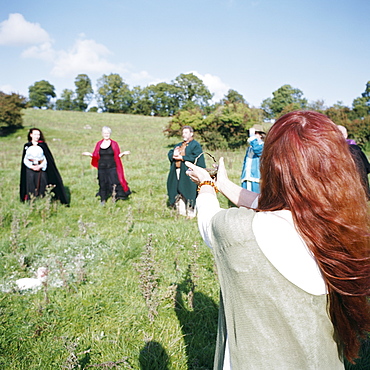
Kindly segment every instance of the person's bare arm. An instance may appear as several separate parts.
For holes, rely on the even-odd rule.
[[[234,183],[228,178],[224,164],[224,158],[221,157],[219,163],[218,171],[217,173],[216,184],[220,192],[238,207],[251,207],[252,204],[258,196],[258,194],[245,189]]]

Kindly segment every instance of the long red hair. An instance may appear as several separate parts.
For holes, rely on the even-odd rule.
[[[258,209],[265,211],[288,209],[292,212],[296,228],[314,255],[327,285],[328,293],[328,312],[334,327],[334,337],[337,342],[340,355],[344,354],[351,363],[358,355],[361,340],[370,330],[370,306],[367,298],[370,294],[370,239],[369,232],[370,220],[365,191],[345,139],[335,124],[323,114],[311,111],[297,111],[286,114],[277,120],[267,135],[261,160],[261,192]]]

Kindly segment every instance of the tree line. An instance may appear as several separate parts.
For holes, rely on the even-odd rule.
[[[0,91],[0,126],[19,127],[22,123],[20,110],[26,107],[72,111],[86,111],[95,97],[97,105],[88,109],[93,112],[120,113],[172,117],[165,131],[166,136],[179,136],[180,127],[187,124],[192,126],[208,148],[235,148],[246,145],[248,136],[248,129],[254,125],[260,125],[266,131],[273,121],[289,111],[300,109],[309,109],[324,113],[336,123],[346,126],[350,136],[365,150],[370,150],[370,81],[366,83],[365,91],[358,97],[353,100],[352,107],[348,107],[339,102],[331,107],[326,107],[323,100],[308,102],[302,91],[287,84],[274,91],[271,98],[263,100],[260,108],[251,107],[240,92],[230,89],[218,103],[212,103],[213,96],[202,80],[193,74],[181,74],[169,83],[162,82],[144,87],[135,86],[131,89],[119,74],[113,73],[97,79],[97,89],[94,94],[90,78],[85,74],[80,74],[74,79],[75,90],[64,89],[58,99],[53,85],[45,80],[38,81],[29,87],[28,99],[17,94],[5,94]]]

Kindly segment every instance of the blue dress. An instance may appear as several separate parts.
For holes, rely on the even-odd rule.
[[[243,164],[242,172],[241,177],[241,186],[246,189],[258,193],[260,192],[259,186],[260,176],[260,157],[261,157],[264,145],[264,142],[256,137],[257,136],[253,136],[248,140],[250,145],[247,149]]]

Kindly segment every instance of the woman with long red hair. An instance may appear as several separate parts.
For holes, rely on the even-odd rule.
[[[344,369],[343,357],[353,363],[358,356],[361,342],[370,330],[370,306],[367,298],[370,292],[369,233],[370,220],[366,196],[360,177],[343,136],[335,124],[323,114],[310,111],[295,111],[287,114],[278,119],[267,134],[261,161],[261,195],[253,193],[234,184],[228,178],[221,158],[216,182],[206,171],[188,162],[188,175],[198,184],[199,194],[197,200],[199,229],[206,243],[213,249],[221,288],[220,317],[214,369],[227,369],[230,365],[235,369]],[[240,208],[222,210],[219,206],[215,191],[218,190]]]

